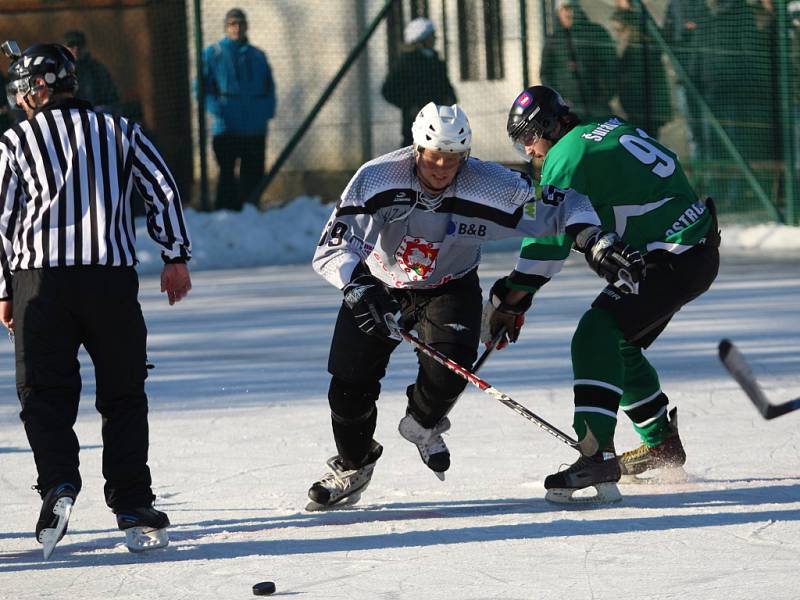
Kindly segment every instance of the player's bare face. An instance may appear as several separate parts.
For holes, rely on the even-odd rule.
[[[549,150],[553,146],[554,142],[543,138],[539,138],[531,144],[526,144],[524,147],[527,155],[535,159],[543,159]]]
[[[445,153],[427,149],[420,149],[417,159],[417,176],[422,186],[427,192],[437,194],[443,191],[454,179],[464,159],[464,153]]]

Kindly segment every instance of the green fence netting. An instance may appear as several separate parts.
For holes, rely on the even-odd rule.
[[[155,137],[175,168],[188,201],[198,209],[217,207],[217,186],[225,147],[217,121],[221,111],[249,136],[266,123],[266,143],[254,149],[264,157],[263,171],[236,168],[238,176],[259,193],[249,196],[263,207],[305,194],[335,199],[354,171],[366,160],[404,144],[403,124],[424,100],[459,101],[474,127],[474,155],[523,168],[504,134],[508,106],[525,85],[544,83],[557,88],[577,112],[589,115],[614,112],[634,122],[677,152],[700,194],[713,195],[725,220],[741,222],[780,221],[797,224],[800,127],[800,0],[272,0],[5,0],[0,8],[0,36],[17,38],[22,46],[38,41],[61,41],[68,30],[83,30],[93,57],[107,66],[120,95],[112,109],[140,120]],[[225,18],[236,7],[246,18],[248,44],[263,51],[273,76],[276,108],[267,121],[263,98],[237,99],[237,94],[260,94],[258,65],[242,59],[218,66],[216,88],[202,83],[203,60],[230,60],[228,53],[214,51],[229,36]]]

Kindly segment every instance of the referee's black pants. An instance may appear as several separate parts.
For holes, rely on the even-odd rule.
[[[73,428],[77,416],[81,385],[78,357],[79,346],[84,345],[93,362],[96,376],[96,407],[102,416],[103,458],[102,463],[106,502],[114,510],[152,505],[151,476],[147,465],[148,449],[147,397],[144,390],[146,375],[146,328],[138,299],[138,275],[132,267],[72,266],[18,271],[12,277],[17,389],[22,409],[20,413],[33,454],[38,473],[37,485],[42,495],[55,485],[68,481],[80,489],[79,444]]]
[[[337,451],[347,466],[360,466],[369,454],[377,421],[377,401],[390,356],[400,342],[368,335],[358,328],[349,308],[342,303],[335,326],[327,368],[332,376],[328,396]],[[431,290],[391,290],[392,295],[400,302],[403,328],[416,330],[420,339],[461,365],[469,367],[474,363],[479,343],[482,305],[482,295],[476,268],[463,277]],[[449,410],[466,385],[465,380],[425,355],[418,353],[419,369],[415,383],[407,388],[408,410],[425,428],[433,428]]]

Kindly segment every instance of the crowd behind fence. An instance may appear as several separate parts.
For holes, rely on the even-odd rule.
[[[541,82],[558,89],[579,115],[615,113],[632,121],[678,153],[699,193],[715,197],[724,220],[798,222],[798,172],[800,168],[800,0],[328,0],[323,3],[306,0],[8,0],[1,11],[0,34],[25,46],[38,41],[61,41],[78,53],[81,93],[101,107],[141,121],[163,149],[190,204],[199,209],[237,208],[249,200],[264,206],[305,194],[336,199],[352,173],[365,161],[408,142],[408,123],[425,99],[462,104],[473,125],[475,156],[523,168],[504,133],[508,107],[523,87]],[[17,118],[6,110],[0,113],[0,128]]]

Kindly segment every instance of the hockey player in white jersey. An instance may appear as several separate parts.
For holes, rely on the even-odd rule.
[[[475,359],[480,335],[482,296],[477,273],[483,242],[504,237],[557,235],[600,223],[590,204],[545,204],[534,201],[534,188],[527,175],[470,156],[471,128],[461,107],[428,104],[420,111],[412,127],[413,145],[376,158],[361,167],[346,187],[321,237],[312,264],[316,271],[345,294],[333,334],[328,369],[332,376],[328,396],[337,455],[328,460],[329,472],[311,486],[309,510],[354,503],[368,484],[383,447],[373,439],[377,415],[376,403],[391,353],[399,343],[386,317],[397,319],[405,329],[415,329],[421,339],[461,365],[471,365]],[[420,355],[417,379],[407,390],[407,413],[398,426],[401,436],[415,444],[424,463],[442,480],[450,464],[450,453],[441,435],[451,427],[447,414],[467,382],[427,357]]]

